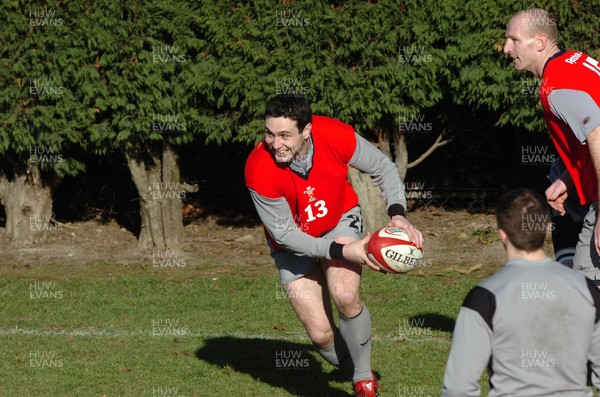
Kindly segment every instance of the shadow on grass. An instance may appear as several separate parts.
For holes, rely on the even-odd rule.
[[[197,350],[195,354],[197,358],[211,364],[221,367],[229,367],[235,371],[248,374],[255,379],[273,386],[287,390],[291,394],[299,396],[315,396],[348,397],[347,393],[329,386],[327,382],[334,380],[340,382],[349,381],[337,369],[330,373],[325,373],[321,362],[317,361],[313,355],[314,349],[311,345],[301,344],[283,340],[271,340],[254,338],[246,339],[231,337],[219,337],[205,340],[205,345]]]
[[[453,332],[455,324],[455,320],[447,316],[436,313],[423,313],[411,317],[410,320],[412,326],[422,328],[429,328],[435,330],[446,332]]]

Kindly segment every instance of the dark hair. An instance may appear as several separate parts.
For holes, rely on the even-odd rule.
[[[266,117],[285,117],[296,121],[300,132],[302,132],[307,124],[312,122],[312,113],[306,97],[302,95],[293,95],[279,94],[269,100],[266,107]]]
[[[502,195],[497,203],[496,210],[496,216],[498,228],[505,231],[511,243],[518,249],[530,252],[543,247],[547,232],[551,223],[551,216],[550,209],[544,197],[539,193],[530,189],[521,188],[510,191]]]

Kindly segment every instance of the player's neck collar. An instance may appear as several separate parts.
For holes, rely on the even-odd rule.
[[[314,147],[312,139],[312,134],[308,140],[308,147],[307,151],[304,156],[301,157],[290,162],[289,165],[290,169],[300,176],[306,178],[309,172],[312,167],[312,160],[314,152]]]
[[[554,59],[563,55],[566,51],[567,50],[559,50],[559,51],[555,53],[555,54],[548,58],[544,65],[542,72],[542,77],[544,73],[547,66],[550,61]]]

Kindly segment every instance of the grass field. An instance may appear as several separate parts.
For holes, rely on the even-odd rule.
[[[115,223],[103,224],[93,221],[66,225],[50,236],[48,242],[31,247],[16,247],[0,240],[0,397],[105,397],[125,397],[352,396],[351,381],[318,356],[288,303],[268,253],[261,226],[222,226],[212,219],[188,225],[182,250],[173,251],[182,267],[154,267],[155,252],[137,252],[135,237]],[[382,275],[365,269],[362,292],[373,319],[373,368],[380,378],[382,397],[418,397],[439,396],[455,318],[466,292],[504,263],[504,252],[495,232],[493,215],[432,210],[411,214],[416,226],[426,233],[426,266],[403,276]],[[481,383],[485,391],[487,387],[485,376]]]
[[[266,269],[252,276],[221,275],[196,279],[172,281],[168,271],[161,273],[134,266],[92,265],[81,272],[56,265],[31,269],[30,273],[3,271],[0,326],[0,396],[7,396],[285,396],[351,396],[351,383],[316,354],[290,307],[272,269]],[[432,277],[383,275],[368,271],[364,276],[363,293],[373,317],[373,367],[380,377],[382,396],[419,397],[439,395],[446,358],[448,353],[455,316],[465,294],[477,281],[474,277],[453,272]]]

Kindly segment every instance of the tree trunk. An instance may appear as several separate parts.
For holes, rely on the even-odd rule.
[[[5,207],[6,218],[5,237],[16,244],[23,245],[35,244],[46,239],[49,232],[55,231],[60,228],[54,219],[52,212],[52,190],[50,186],[43,183],[39,168],[35,166],[28,166],[20,170],[15,170],[11,179],[5,173],[0,173],[0,203]]]
[[[380,195],[380,189],[372,184],[370,177],[352,168],[351,167],[348,176],[350,182],[358,196],[363,221],[364,231],[372,233],[377,230],[387,226],[389,219],[387,215],[387,209]]]
[[[387,209],[380,195],[380,189],[373,186],[369,177],[353,169],[349,173],[348,177],[359,198],[365,231],[373,232],[381,228],[386,227],[389,221],[387,214]],[[393,145],[393,157],[390,142],[390,134],[386,133],[382,128],[376,127],[375,132],[379,141],[375,145],[394,162],[399,172],[400,178],[404,182],[407,172],[408,156],[405,138],[404,134],[400,131],[392,135],[394,140]]]
[[[351,168],[348,177],[350,182],[358,196],[360,206],[365,230],[372,233],[379,229],[387,226],[389,219],[386,206],[382,199],[380,189],[372,184],[370,177],[354,169]],[[378,139],[376,146],[386,155],[390,158],[390,147],[388,138],[381,129],[377,128],[376,132]]]
[[[394,135],[394,145],[395,151],[394,161],[398,170],[400,175],[400,179],[404,182],[406,175],[408,167],[408,154],[406,144],[405,136],[403,132],[399,132]]]
[[[186,196],[186,191],[180,182],[180,177],[178,157],[168,143],[164,142],[161,149],[156,151],[150,150],[143,152],[126,154],[129,168],[140,198],[140,206],[141,228],[139,238],[139,246],[143,249],[153,248],[158,249],[173,249],[179,246],[183,233],[182,200]]]

